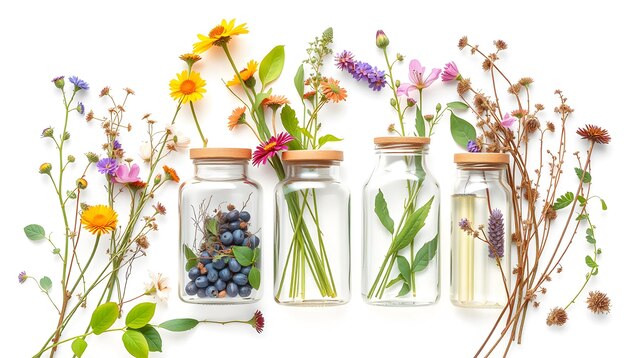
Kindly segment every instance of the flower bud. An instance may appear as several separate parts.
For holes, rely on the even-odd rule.
[[[398,61],[402,61],[404,60],[404,56],[402,54],[398,53],[396,56],[396,58]]]
[[[436,106],[436,112],[440,112],[442,107],[440,103],[439,102]]]
[[[155,185],[160,183],[162,178],[161,174],[157,174],[154,179],[154,183]]]
[[[428,122],[432,121],[434,117],[434,115],[430,114],[426,114],[428,115],[424,115],[424,119]]]
[[[88,184],[88,183],[85,178],[80,178],[76,180],[76,184],[77,188],[82,190],[87,188]]]
[[[64,80],[64,76],[58,76],[60,77],[55,77],[52,81],[57,88],[62,89],[63,89],[65,84]]]
[[[396,88],[400,86],[401,84],[400,80],[396,80],[395,82],[395,86]]]
[[[69,139],[70,138],[70,134],[69,132],[65,132],[63,135],[63,139],[64,141]]]
[[[53,137],[54,132],[52,127],[49,127],[45,129],[42,131],[41,137],[43,138],[46,137]]]
[[[393,107],[395,107],[397,103],[395,99],[393,98],[391,98],[390,101],[390,105]]]
[[[376,34],[376,46],[382,49],[386,48],[389,44],[389,39],[385,34],[383,30],[378,30]]]
[[[67,160],[69,163],[73,163],[75,161],[75,157],[72,155],[68,155]]]
[[[100,160],[98,155],[92,152],[89,152],[85,154],[86,157],[90,163],[96,163]]]
[[[76,109],[79,114],[84,114],[85,110],[85,108],[82,102],[78,102]]]
[[[416,105],[416,100],[410,97],[408,98],[407,99],[407,103],[408,107],[412,107]]]
[[[51,163],[44,163],[40,165],[39,169],[39,173],[44,174],[49,174],[51,171],[52,167]]]

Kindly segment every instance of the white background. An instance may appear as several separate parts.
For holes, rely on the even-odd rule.
[[[382,66],[382,56],[374,44],[375,31],[382,27],[391,39],[390,51],[420,59],[429,69],[455,59],[462,72],[478,83],[484,79],[479,60],[457,50],[457,40],[464,34],[487,49],[496,38],[505,39],[511,47],[501,57],[512,78],[535,77],[534,98],[551,108],[555,105],[553,89],[562,88],[576,110],[570,125],[572,152],[583,148],[573,131],[585,123],[596,123],[608,129],[614,138],[610,146],[597,151],[594,180],[596,193],[607,198],[609,211],[595,215],[598,241],[604,252],[600,260],[600,273],[587,288],[604,290],[612,297],[613,307],[610,316],[592,316],[582,299],[569,311],[570,321],[562,328],[547,327],[544,320],[550,307],[565,305],[584,280],[584,257],[590,249],[580,235],[564,262],[564,273],[553,280],[539,309],[530,312],[523,345],[513,347],[511,356],[624,356],[624,346],[615,335],[624,319],[623,262],[622,191],[623,113],[621,109],[624,75],[620,57],[622,14],[604,0],[580,7],[568,2],[472,2],[366,2],[313,1],[298,3],[189,1],[180,3],[111,1],[94,3],[81,1],[6,2],[0,11],[0,31],[2,42],[0,98],[2,105],[4,165],[1,188],[3,201],[1,278],[2,356],[31,356],[52,330],[57,317],[32,282],[20,287],[16,276],[21,269],[36,277],[47,275],[54,279],[53,297],[59,297],[59,266],[45,243],[28,242],[21,229],[32,222],[44,225],[60,243],[60,216],[47,179],[36,171],[42,161],[56,162],[52,145],[38,137],[49,124],[60,130],[62,115],[61,99],[49,79],[58,75],[79,75],[93,87],[80,99],[100,113],[107,107],[97,95],[106,84],[119,94],[126,85],[137,92],[126,108],[136,130],[123,136],[129,155],[137,158],[138,142],[144,134],[140,116],[149,111],[161,124],[169,121],[175,106],[168,93],[168,81],[184,68],[177,56],[190,50],[197,33],[206,33],[223,18],[247,22],[251,33],[234,39],[231,47],[240,66],[250,59],[258,60],[276,44],[286,44],[287,60],[282,79],[275,86],[275,93],[296,96],[291,81],[309,40],[330,25],[335,29],[335,52],[350,48],[359,58]],[[203,326],[185,334],[164,333],[164,356],[339,356],[344,354],[429,357],[472,357],[499,312],[453,308],[448,299],[449,251],[447,215],[454,171],[451,154],[457,150],[443,122],[432,142],[430,164],[442,187],[442,294],[438,305],[421,308],[382,308],[365,305],[360,297],[361,188],[374,164],[372,137],[383,135],[395,115],[388,106],[388,93],[375,94],[329,65],[326,73],[341,80],[349,92],[348,102],[323,112],[324,124],[346,140],[334,147],[345,150],[344,180],[353,189],[352,222],[352,302],[336,308],[294,308],[275,305],[271,291],[271,246],[273,173],[269,167],[250,171],[264,186],[265,294],[259,306],[212,307],[183,304],[174,291],[167,305],[160,305],[155,322],[176,317],[246,319],[259,307],[268,319],[265,332],[259,336],[246,326]],[[208,82],[206,98],[196,107],[211,146],[254,146],[253,136],[241,130],[229,134],[225,121],[236,103],[220,83],[232,76],[221,52],[213,48],[199,68]],[[177,290],[177,190],[172,184],[157,197],[169,208],[146,258],[136,262],[131,290],[140,291],[149,270],[166,273]],[[82,160],[81,152],[98,149],[103,138],[97,126],[72,113],[69,131],[73,134],[68,151]],[[86,357],[126,356],[118,334],[90,338]],[[457,99],[454,89],[438,83],[427,94],[429,104]],[[191,176],[192,165],[184,152],[169,159],[183,179]],[[200,144],[186,108],[178,126],[192,137],[194,145]],[[103,190],[91,172],[90,201],[102,200]],[[84,320],[66,334],[84,330]],[[64,347],[58,356],[69,356],[69,347]],[[406,66],[396,74],[405,78]]]

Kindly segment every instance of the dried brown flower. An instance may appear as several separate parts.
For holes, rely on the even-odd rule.
[[[562,103],[562,104],[554,109],[555,113],[559,113],[564,115],[566,114],[570,114],[574,112],[574,109],[572,108],[568,105],[564,103]]]
[[[566,322],[568,318],[567,312],[562,308],[558,307],[556,307],[551,310],[546,320],[546,324],[549,326],[555,325],[559,326],[563,326]]]
[[[537,190],[533,188],[529,190],[527,189],[525,189],[523,195],[524,199],[525,199],[529,202],[536,202],[538,198],[539,194]]]
[[[490,105],[489,101],[487,97],[480,93],[475,95],[473,100],[474,106],[479,115],[481,115],[485,112],[488,112],[490,109]]]
[[[544,287],[543,286],[540,290],[541,293],[545,295],[547,293],[547,289]]]
[[[519,119],[521,119],[525,116],[526,116],[528,112],[524,109],[517,109],[512,111],[511,110],[511,115]]]
[[[541,111],[545,109],[544,105],[539,103],[535,104],[535,107],[537,111]]]
[[[529,133],[533,133],[539,129],[541,125],[541,124],[537,118],[533,116],[525,121],[525,125],[527,130]]]
[[[141,247],[143,249],[148,249],[150,245],[150,244],[146,236],[144,235],[142,235],[138,237],[136,241],[137,241],[137,245]]]
[[[91,121],[94,117],[94,113],[92,109],[85,117],[85,118],[87,122]]]
[[[607,130],[595,125],[591,125],[587,124],[584,128],[579,128],[576,133],[584,139],[590,140],[595,143],[606,144],[610,142],[611,138]]]
[[[390,124],[387,129],[389,133],[391,133],[395,132],[395,124]]]
[[[165,215],[166,213],[166,209],[164,205],[159,202],[155,205],[153,205],[153,207],[156,211],[158,213],[161,215]]]
[[[492,61],[489,59],[485,59],[482,64],[482,69],[485,71],[489,71],[491,69],[492,65]]]
[[[609,297],[606,294],[599,291],[591,291],[587,299],[588,309],[592,311],[593,313],[598,314],[608,314],[610,311],[611,302]]]
[[[540,302],[536,301],[534,303],[533,301],[533,306],[534,308],[538,308],[540,306]]]
[[[508,88],[508,92],[511,94],[518,94],[521,90],[522,86],[519,84],[513,84]]]
[[[555,125],[551,122],[547,122],[546,127],[550,132],[555,132]]]
[[[527,86],[533,83],[535,81],[532,78],[528,77],[523,77],[517,82],[522,86]]]
[[[99,95],[99,97],[103,97],[109,94],[110,90],[110,87],[106,86],[107,87],[104,87],[101,91]]]
[[[555,209],[554,209],[552,205],[546,205],[546,206],[544,210],[544,215],[546,219],[551,221],[556,219],[557,215],[557,213]]]
[[[461,96],[467,92],[471,89],[471,82],[469,78],[463,78],[459,80],[457,84],[457,91],[460,96]]]
[[[128,95],[135,95],[135,93],[132,89],[128,88],[124,88],[124,91],[126,91]]]
[[[468,44],[468,40],[467,36],[463,36],[458,42],[458,46],[460,50],[464,49]]]
[[[499,50],[505,50],[509,47],[508,46],[505,41],[501,40],[495,40],[494,43],[495,47]]]

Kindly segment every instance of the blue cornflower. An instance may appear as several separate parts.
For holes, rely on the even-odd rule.
[[[69,81],[75,86],[75,90],[77,91],[82,89],[83,90],[88,90],[89,88],[89,84],[84,81],[80,79],[76,76],[71,76],[70,78],[69,76]]]

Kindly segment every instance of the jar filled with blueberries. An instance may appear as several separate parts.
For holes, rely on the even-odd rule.
[[[180,239],[180,262],[179,295],[183,301],[193,303],[224,304],[252,303],[261,299],[261,251],[262,243],[260,210],[261,190],[257,183],[247,177],[248,162],[251,157],[251,150],[242,148],[194,148],[189,151],[195,167],[194,177],[181,185],[179,195]]]

